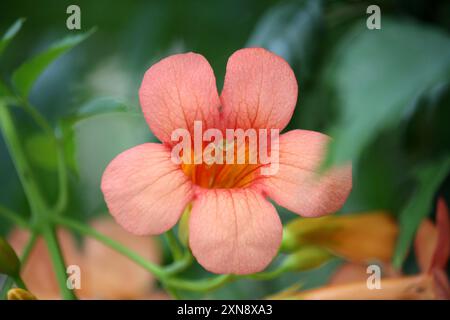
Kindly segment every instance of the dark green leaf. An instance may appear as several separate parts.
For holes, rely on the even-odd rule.
[[[381,30],[368,30],[364,21],[359,21],[351,33],[345,37],[333,59],[332,66],[329,70],[329,79],[338,96],[340,118],[332,133],[334,139],[330,146],[326,165],[341,163],[350,160],[357,160],[362,150],[381,130],[398,124],[410,103],[433,85],[450,75],[450,38],[438,30],[408,22],[401,22],[384,19]]]
[[[322,22],[322,8],[321,1],[311,0],[300,1],[284,3],[269,9],[259,22],[246,45],[250,47],[263,47],[281,56],[291,64],[299,62],[302,64],[302,74],[308,70],[303,69],[311,66],[311,60],[314,55],[314,50],[321,38],[317,36],[320,30]]]
[[[44,51],[22,64],[14,73],[12,79],[14,84],[22,96],[27,97],[34,83],[40,75],[46,68],[46,67],[61,55],[86,39],[92,34],[94,30],[73,36],[69,36],[57,42]]]
[[[0,237],[0,274],[5,274],[10,276],[15,277],[19,275],[20,267],[20,262],[18,256],[10,245],[4,238]]]
[[[415,191],[406,205],[400,213],[399,220],[400,228],[400,232],[393,260],[393,263],[396,268],[400,268],[407,255],[409,249],[414,237],[414,235],[421,221],[430,214],[433,206],[432,202],[440,185],[450,171],[450,155],[439,161],[419,168],[416,173],[418,182]]]
[[[128,109],[126,105],[122,102],[118,101],[113,98],[105,97],[94,99],[81,106],[77,113],[77,115],[81,117],[90,116],[102,113],[113,112],[127,111]]]

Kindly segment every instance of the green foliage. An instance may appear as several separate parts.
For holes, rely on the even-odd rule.
[[[435,194],[442,182],[450,171],[450,155],[440,160],[420,167],[416,170],[417,184],[415,191],[399,216],[400,232],[393,261],[395,267],[400,268],[408,252],[415,233],[421,221],[430,214],[433,206],[433,199],[435,199]]]
[[[33,135],[26,141],[25,146],[25,151],[27,155],[35,165],[48,170],[55,170],[57,166],[57,147],[54,140],[46,134],[42,133],[38,133]]]
[[[60,56],[89,37],[95,30],[92,30],[83,34],[78,34],[74,36],[68,36],[50,46],[48,49],[27,61],[22,64],[14,73],[12,77],[12,80],[17,89],[22,96],[27,97],[34,83],[47,66]]]
[[[303,1],[284,2],[272,8],[261,18],[254,31],[247,43],[248,47],[263,47],[281,56],[292,65],[300,64],[302,72],[299,76],[303,77],[311,72],[315,53],[321,40],[320,33],[323,27],[322,6],[322,1],[311,0]]]
[[[350,160],[357,161],[364,148],[384,129],[398,124],[408,105],[414,101],[418,96],[450,74],[450,38],[445,34],[437,30],[406,21],[391,20],[383,19],[382,31],[370,31],[365,26],[365,21],[359,21],[347,34],[340,44],[333,59],[329,73],[330,81],[338,96],[340,118],[337,123],[333,125],[332,135],[334,139],[330,146],[327,161],[327,165],[338,164]]]
[[[450,166],[448,113],[450,98],[450,41],[444,20],[450,21],[445,13],[422,17],[416,6],[427,6],[427,1],[402,2],[382,1],[382,30],[367,30],[364,18],[366,2],[298,0],[287,1],[231,0],[198,5],[176,1],[115,3],[110,5],[108,14],[95,21],[101,30],[92,45],[79,48],[86,59],[62,61],[61,68],[43,73],[53,61],[91,35],[92,31],[69,36],[21,64],[23,58],[40,47],[40,41],[61,32],[61,15],[48,12],[48,21],[23,6],[11,3],[8,13],[11,20],[2,19],[1,30],[8,30],[0,41],[1,69],[0,102],[8,104],[19,134],[15,146],[24,148],[24,161],[31,163],[31,169],[24,170],[21,180],[34,179],[46,199],[60,191],[61,164],[58,155],[62,147],[69,178],[68,204],[62,212],[79,220],[106,210],[100,188],[101,177],[106,166],[118,154],[138,144],[155,141],[141,113],[136,113],[138,87],[146,68],[161,58],[172,53],[195,51],[205,55],[213,67],[220,89],[227,57],[242,46],[262,46],[284,57],[293,68],[299,82],[299,104],[289,127],[325,131],[334,138],[329,150],[326,166],[353,160],[353,190],[343,213],[373,209],[390,210],[399,217],[400,231],[394,262],[397,269],[402,266],[410,248],[418,225],[431,211],[438,191],[448,196],[448,186],[442,183],[448,175]],[[299,282],[306,288],[325,284],[338,263],[333,260],[322,267],[306,272],[284,274],[267,282],[238,278],[231,284],[219,277],[209,279],[228,285],[216,293],[198,293],[191,297],[224,298],[261,298]],[[30,205],[21,189],[9,154],[0,142],[0,175],[2,179],[1,203],[16,209],[21,215],[14,215],[14,210],[4,210],[0,219],[0,233],[4,234],[11,224],[25,227]],[[292,256],[280,255],[270,270],[285,263],[295,264],[301,271],[320,265],[331,257],[325,252],[304,248]],[[48,121],[50,130],[38,131],[24,115],[19,107],[29,95],[38,77],[40,88],[31,97],[36,112],[41,112]],[[23,25],[24,19],[18,19],[11,27],[9,21],[23,15],[38,28],[32,32],[23,32],[13,49],[9,45]],[[181,277],[203,278],[207,273],[195,263]],[[128,103],[98,96],[114,94],[120,89]],[[81,234],[95,236],[95,232],[74,223]],[[285,222],[293,217],[287,210],[277,207]],[[185,287],[204,287],[206,283],[182,282]],[[11,82],[7,81],[8,68],[14,71]],[[92,12],[93,4],[86,3],[83,10]],[[147,263],[134,256],[138,263],[150,270]],[[188,237],[185,228],[180,228],[184,240]],[[10,84],[22,97],[13,95]],[[108,244],[109,240],[100,236],[98,240]],[[121,252],[133,257],[124,247]]]
[[[8,275],[12,277],[16,277],[19,275],[20,267],[20,263],[19,259],[17,255],[10,245],[4,238],[0,237],[0,274],[4,274]]]

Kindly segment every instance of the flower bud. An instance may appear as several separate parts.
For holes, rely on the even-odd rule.
[[[37,298],[32,294],[28,291],[20,288],[12,288],[14,289],[10,289],[7,294],[7,299],[10,300],[37,300]]]
[[[282,246],[282,250],[286,252],[292,252],[306,245],[317,246],[328,250],[336,255],[355,262],[365,262],[374,260],[378,260],[384,262],[389,262],[392,257],[398,231],[398,227],[393,218],[387,212],[377,212],[355,214],[327,216],[318,218],[297,218],[290,222],[284,229],[284,233]]]
[[[0,237],[0,273],[5,274],[12,277],[16,277],[20,271],[20,262],[15,252],[10,245],[4,238]]]

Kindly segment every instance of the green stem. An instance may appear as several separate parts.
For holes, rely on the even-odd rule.
[[[246,277],[257,280],[270,280],[275,278],[281,275],[287,271],[288,271],[286,267],[282,265],[278,268],[271,271],[257,273],[249,275],[246,276]]]
[[[210,291],[218,288],[224,285],[234,279],[232,275],[221,275],[213,278],[208,279],[196,280],[186,280],[182,279],[170,278],[167,280],[167,284],[176,288],[191,291]]]
[[[166,276],[165,272],[162,268],[157,265],[152,263],[133,251],[124,246],[118,242],[81,223],[59,216],[52,217],[56,223],[62,225],[80,233],[84,235],[89,236],[95,239],[118,252],[127,257],[150,272],[154,275],[160,280],[164,280]]]
[[[169,275],[173,275],[178,273],[184,270],[191,265],[192,261],[192,256],[189,251],[186,251],[186,252],[183,258],[165,267],[165,272]]]
[[[0,215],[5,218],[12,222],[14,224],[20,227],[25,229],[29,228],[29,226],[28,222],[24,219],[17,213],[1,205],[0,206]]]
[[[24,282],[20,276],[16,276],[18,277],[14,277],[14,279],[13,279],[17,286],[20,288],[28,291],[27,287]]]
[[[67,279],[66,268],[60,246],[56,236],[55,230],[50,226],[46,226],[43,231],[43,236],[47,244],[47,247],[51,257],[53,263],[54,269],[59,286],[61,294],[64,299],[72,300],[76,299],[76,297],[72,290],[67,287]]]
[[[60,213],[64,211],[67,206],[68,200],[68,179],[66,163],[65,164],[64,149],[62,143],[58,138],[56,144],[58,160],[58,176],[59,192],[57,201],[55,205],[54,210],[56,213]]]
[[[33,215],[37,215],[41,214],[41,211],[45,206],[38,188],[32,176],[31,170],[28,164],[27,159],[24,153],[20,142],[9,110],[6,106],[3,101],[0,100],[0,128],[4,136],[6,144],[10,153],[12,159],[27,198]]]
[[[165,234],[168,244],[170,250],[172,254],[175,261],[177,261],[183,258],[183,253],[174,234],[172,228],[165,233]]]

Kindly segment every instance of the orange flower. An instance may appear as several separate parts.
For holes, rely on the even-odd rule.
[[[193,204],[189,220],[189,245],[198,262],[206,269],[215,273],[248,274],[263,271],[277,254],[282,238],[282,225],[275,208],[267,199],[272,199],[280,205],[302,216],[315,217],[332,213],[341,209],[352,187],[351,165],[332,168],[322,175],[318,174],[329,139],[325,134],[307,130],[294,130],[281,135],[276,147],[263,150],[280,156],[272,164],[277,167],[276,173],[267,176],[263,173],[268,166],[260,162],[252,163],[246,160],[255,154],[248,151],[245,143],[244,163],[209,163],[202,159],[182,154],[182,163],[174,163],[171,156],[175,146],[173,135],[181,130],[189,135],[187,146],[196,145],[205,152],[212,143],[223,144],[224,140],[215,141],[205,146],[195,143],[196,124],[200,123],[203,129],[222,134],[229,130],[244,132],[258,130],[258,139],[270,132],[283,130],[290,120],[296,106],[298,89],[294,72],[283,59],[262,48],[249,48],[236,51],[228,60],[222,93],[219,98],[213,69],[202,55],[191,53],[174,55],[163,59],[147,70],[138,93],[144,116],[152,131],[162,144],[146,143],[127,150],[112,160],[103,174],[101,188],[110,212],[119,224],[129,231],[138,235],[160,234],[175,226],[187,205]],[[255,159],[261,159],[261,149]]]

